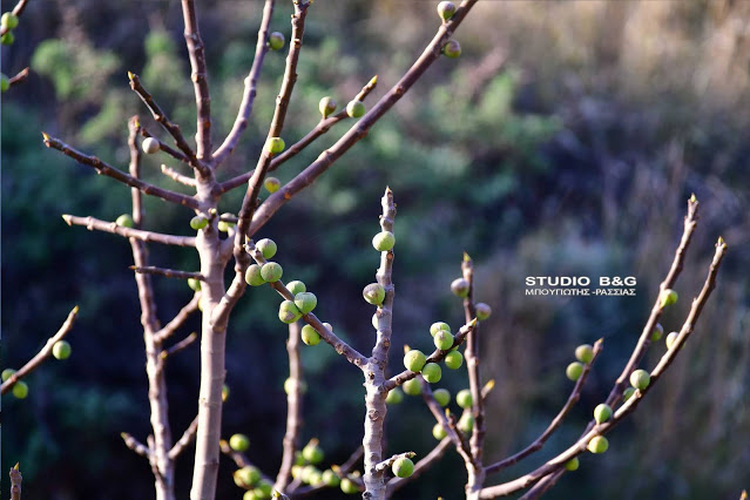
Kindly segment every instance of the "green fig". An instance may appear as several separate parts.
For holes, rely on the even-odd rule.
[[[679,333],[675,331],[673,331],[668,334],[666,338],[666,345],[667,349],[671,349],[675,344],[679,335]]]
[[[664,330],[661,324],[657,323],[656,324],[651,335],[650,340],[653,342],[659,341],[663,336],[664,332]]]
[[[633,387],[640,390],[645,390],[649,386],[650,382],[650,374],[645,370],[641,369],[637,369],[631,373],[630,378],[630,382]]]
[[[363,291],[363,296],[366,301],[370,304],[380,306],[383,302],[385,298],[385,290],[381,284],[377,283],[373,283],[366,286]]]
[[[19,17],[11,12],[4,12],[0,18],[0,25],[9,30],[15,29],[18,25],[19,21]]]
[[[433,396],[438,403],[441,407],[445,407],[449,404],[451,396],[449,390],[442,388],[433,391]]]
[[[404,359],[404,365],[406,369],[415,372],[420,372],[426,364],[426,357],[424,353],[418,350],[410,350],[405,354]]]
[[[402,384],[402,389],[405,394],[412,396],[417,396],[421,394],[422,390],[420,382],[416,377],[407,381]]]
[[[231,436],[229,441],[229,445],[231,449],[237,452],[244,452],[249,449],[250,441],[246,435],[237,433]]]
[[[400,457],[393,462],[392,469],[393,473],[396,477],[405,478],[411,476],[414,470],[414,463],[408,458],[404,457]]]
[[[317,439],[313,439],[303,448],[302,453],[303,458],[308,462],[312,464],[316,464],[321,462],[324,458],[324,454],[323,450],[319,447]]]
[[[294,296],[298,294],[306,291],[306,286],[302,281],[294,280],[289,282],[286,286],[290,293]]]
[[[134,222],[131,215],[129,214],[123,214],[119,216],[118,217],[115,222],[117,226],[132,228],[134,227]]]
[[[438,440],[441,440],[447,436],[447,433],[442,424],[438,422],[433,426],[433,430],[432,431],[433,437]]]
[[[471,409],[473,405],[473,398],[470,389],[463,389],[456,394],[456,401],[459,407],[466,409]]]
[[[452,347],[454,342],[454,338],[452,334],[444,330],[440,330],[433,336],[434,344],[438,350],[448,350]]]
[[[280,180],[275,177],[267,177],[264,181],[264,186],[267,191],[272,194],[279,190],[281,185]]]
[[[566,462],[565,465],[566,470],[571,471],[575,471],[579,468],[580,464],[578,457],[574,457]]]
[[[488,304],[484,303],[478,303],[475,307],[476,316],[478,320],[483,321],[487,319],[491,316],[492,312],[491,308]]]
[[[317,345],[320,341],[320,336],[318,332],[310,325],[303,325],[301,332],[301,336],[302,340],[306,345],[313,346]]]
[[[393,233],[389,231],[382,231],[375,235],[372,240],[372,245],[376,250],[381,252],[386,251],[390,251],[394,247],[395,243],[395,237]]]
[[[678,295],[677,292],[671,289],[665,289],[661,294],[660,298],[661,302],[661,306],[662,308],[676,303],[678,299]]]
[[[597,435],[592,438],[587,445],[587,449],[592,453],[596,454],[600,454],[606,452],[609,446],[608,441],[604,436]]]
[[[455,4],[449,1],[441,1],[437,7],[437,11],[441,19],[446,21],[453,17],[456,11],[456,7]]]
[[[29,389],[27,384],[23,380],[18,380],[12,389],[12,394],[18,399],[25,399],[28,395]]]
[[[262,277],[265,281],[272,283],[280,280],[283,274],[283,269],[281,265],[275,262],[269,261],[262,265],[260,272]]]
[[[255,467],[249,465],[235,471],[233,475],[234,480],[237,485],[244,488],[250,488],[256,485],[260,481],[261,477],[260,471]]]
[[[257,264],[251,264],[247,269],[245,275],[245,280],[248,285],[253,286],[260,286],[266,283],[266,280],[262,277],[261,272],[261,266]]]
[[[403,392],[397,387],[391,390],[390,390],[385,400],[386,404],[400,404],[403,400]]]
[[[208,224],[208,220],[205,216],[201,215],[196,215],[191,219],[190,223],[190,227],[196,231],[205,228]]]
[[[443,322],[434,322],[430,327],[430,334],[434,337],[438,331],[442,330],[446,331],[450,333],[451,331],[450,327],[447,323]]]
[[[265,259],[270,259],[276,255],[277,251],[277,247],[276,243],[272,240],[268,238],[263,238],[256,243],[256,249],[261,252],[261,253]]]
[[[317,305],[317,297],[311,292],[302,292],[295,295],[294,301],[298,308],[302,314],[306,314],[314,310]]]
[[[327,118],[329,116],[335,111],[337,107],[337,103],[334,99],[329,96],[324,96],[319,102],[319,110],[323,117],[323,118]]]
[[[442,371],[440,366],[436,363],[427,363],[422,369],[421,373],[424,379],[429,383],[435,383],[439,382],[442,376]]]
[[[443,47],[442,52],[446,57],[451,58],[458,58],[461,54],[462,51],[459,42],[455,40],[449,40]]]
[[[583,344],[578,346],[575,350],[575,356],[581,363],[588,364],[593,358],[594,353],[592,345],[587,344]]]
[[[290,324],[296,322],[302,315],[297,307],[293,301],[285,300],[280,304],[278,317],[283,323]]]
[[[468,296],[470,286],[468,281],[463,278],[457,278],[451,283],[450,287],[452,292],[459,297],[464,298]]]
[[[361,101],[357,100],[353,100],[348,103],[346,109],[347,115],[352,118],[358,118],[364,115],[366,111],[366,105]]]
[[[446,356],[444,360],[445,364],[449,369],[456,370],[462,366],[463,362],[463,355],[458,351],[450,351]]]
[[[566,371],[566,375],[569,379],[573,381],[577,381],[581,376],[583,372],[584,366],[579,362],[572,362],[567,366]]]
[[[283,152],[285,148],[285,142],[282,138],[278,137],[272,137],[268,139],[266,144],[266,148],[269,153],[273,155]]]
[[[270,49],[275,51],[279,50],[283,48],[285,44],[285,36],[280,32],[272,32],[269,37],[268,44]]]
[[[70,343],[64,340],[58,340],[53,346],[52,353],[55,358],[59,360],[63,360],[68,358],[71,354],[72,350]]]
[[[144,153],[149,154],[154,154],[160,150],[161,146],[158,140],[152,137],[146,137],[142,142],[142,149]]]
[[[609,405],[605,404],[600,404],[595,407],[594,412],[594,418],[598,425],[609,420],[613,413],[612,409]]]

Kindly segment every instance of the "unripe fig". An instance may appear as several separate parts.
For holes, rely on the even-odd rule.
[[[657,322],[652,332],[650,340],[653,342],[659,341],[663,336],[664,332],[662,325],[658,323]]]
[[[455,13],[456,11],[456,5],[449,1],[441,1],[437,7],[437,11],[441,19],[448,21]]]
[[[386,404],[400,404],[403,400],[403,393],[398,387],[389,391],[389,392],[385,400]]]
[[[421,373],[424,379],[429,383],[435,383],[439,382],[442,376],[442,371],[440,366],[436,363],[427,363],[422,369]]]
[[[664,289],[660,297],[661,301],[661,306],[662,308],[676,303],[678,299],[678,295],[677,292],[671,289]]]
[[[262,277],[261,272],[262,267],[257,264],[251,264],[247,269],[245,275],[245,280],[248,285],[253,286],[259,286],[265,284],[266,280]]]
[[[469,285],[468,281],[462,278],[457,278],[451,283],[450,287],[452,292],[456,295],[463,298],[467,297],[469,292]]]
[[[323,117],[326,118],[330,115],[335,111],[337,107],[337,103],[334,99],[329,96],[324,96],[319,102],[319,110]]]
[[[260,273],[262,277],[265,281],[273,283],[279,281],[283,274],[283,269],[281,265],[275,262],[269,261],[262,265]]]
[[[0,44],[5,45],[11,45],[15,42],[15,37],[12,31],[8,31],[0,37]]]
[[[381,284],[377,283],[373,283],[366,286],[363,291],[363,296],[366,301],[371,304],[379,306],[382,304],[385,297],[385,290]]]
[[[679,333],[675,331],[673,331],[668,334],[666,338],[666,345],[667,349],[671,349],[674,346],[677,339],[679,335]]]
[[[281,184],[279,179],[275,177],[267,177],[264,181],[264,186],[266,190],[270,193],[274,193],[280,189]]]
[[[321,324],[331,332],[333,332],[333,327],[330,323],[326,322],[324,322]]]
[[[624,390],[623,395],[623,401],[625,402],[629,400],[633,395],[635,392],[635,388],[633,387],[629,387]]]
[[[237,433],[231,436],[229,441],[229,445],[232,450],[243,453],[249,449],[250,441],[246,435]]]
[[[592,360],[594,355],[592,346],[588,344],[582,344],[577,347],[575,351],[575,356],[581,363],[588,364]]]
[[[443,47],[442,52],[446,57],[451,58],[458,58],[461,54],[462,51],[459,42],[455,40],[449,40]]]
[[[362,101],[356,100],[352,100],[347,104],[346,111],[348,116],[352,118],[358,118],[364,115],[366,111],[366,106]]]
[[[222,390],[222,402],[225,402],[228,398],[230,394],[230,389],[228,385],[224,384]]]
[[[491,316],[492,310],[488,304],[484,303],[477,303],[475,307],[476,316],[478,320],[483,321],[487,319]]]
[[[630,376],[630,382],[633,387],[637,389],[644,390],[649,386],[650,382],[650,375],[647,371],[642,369],[639,369],[632,372]]]
[[[302,453],[303,458],[308,462],[312,464],[316,464],[321,462],[324,457],[324,453],[322,449],[318,446],[318,442],[315,438],[314,440],[312,440],[303,448]]]
[[[243,495],[242,500],[262,500],[256,493],[254,490],[247,490]]]
[[[288,282],[286,286],[287,288],[293,296],[306,291],[306,287],[304,283],[298,280]]]
[[[347,477],[342,479],[340,485],[340,489],[346,494],[355,494],[359,492],[359,488],[355,482]]]
[[[457,393],[456,397],[456,401],[459,407],[466,409],[471,409],[473,404],[473,400],[471,392],[469,389],[463,389]]]
[[[191,219],[190,223],[190,227],[195,230],[199,230],[205,228],[208,224],[208,220],[205,216],[201,215],[196,215]]]
[[[4,74],[0,73],[0,92],[6,92],[10,87],[10,81],[8,77]]]
[[[445,407],[449,404],[451,395],[447,389],[441,388],[433,391],[433,396],[438,403],[441,407]]]
[[[239,487],[250,488],[256,485],[260,481],[261,477],[260,471],[256,467],[250,466],[246,466],[242,468],[237,470],[233,473],[233,477],[235,482]]]
[[[266,480],[261,480],[258,484],[257,488],[254,490],[257,496],[258,495],[260,499],[269,499],[273,491],[273,484]]]
[[[431,325],[430,330],[430,335],[435,336],[438,331],[442,330],[446,331],[450,333],[451,332],[450,327],[447,323],[443,322],[436,322]]]
[[[293,323],[301,317],[301,313],[293,301],[285,300],[280,304],[278,316],[280,320],[284,323],[289,324]]]
[[[584,366],[579,362],[571,362],[566,369],[566,375],[570,380],[575,381],[579,379],[583,372]]]
[[[396,477],[405,478],[411,476],[414,470],[414,463],[408,458],[404,457],[400,457],[393,462],[392,469],[393,472]]]
[[[600,424],[607,421],[612,415],[612,409],[609,405],[605,404],[600,404],[595,407],[594,412],[594,417],[597,424]]]
[[[574,471],[578,469],[580,464],[578,457],[574,457],[566,462],[565,465],[566,470],[570,471]]]
[[[71,354],[72,350],[71,346],[66,340],[61,340],[56,342],[53,346],[52,353],[55,358],[59,360],[63,360],[68,358]]]
[[[450,351],[446,356],[444,360],[445,364],[449,369],[456,370],[462,366],[463,362],[463,358],[462,354],[458,351]]]
[[[306,314],[314,310],[317,305],[317,297],[311,292],[302,292],[295,295],[294,301],[298,308],[302,314]]]
[[[378,323],[379,321],[377,313],[374,313],[371,319],[371,323],[374,329],[377,330],[378,330]]]
[[[470,413],[464,413],[457,423],[457,428],[463,432],[463,433],[468,434],[473,431],[474,421],[474,416]]]
[[[143,140],[142,145],[142,149],[144,153],[149,154],[154,154],[160,150],[160,144],[158,140],[152,137],[148,137]]]
[[[267,140],[266,147],[267,151],[271,154],[277,154],[282,152],[285,148],[285,142],[282,138],[278,137],[272,137]]]
[[[402,389],[405,394],[412,396],[419,396],[422,392],[421,384],[417,378],[415,378],[407,381],[402,385]]]
[[[121,214],[115,221],[116,225],[124,227],[131,228],[134,226],[134,222],[130,214]]]
[[[219,220],[217,226],[219,231],[224,232],[230,232],[228,231],[237,224],[228,220]],[[227,213],[223,213],[219,218],[233,218],[235,214]]]
[[[406,369],[415,372],[420,372],[425,365],[426,361],[426,357],[424,353],[418,350],[410,350],[405,354],[404,359],[404,365]]]
[[[15,383],[12,389],[12,394],[18,399],[25,399],[28,395],[29,390],[27,385],[24,381],[20,380]]]
[[[0,376],[3,382],[4,382],[9,379],[12,375],[16,373],[17,370],[10,368],[8,368],[3,370],[1,376]]]
[[[303,325],[301,332],[301,338],[303,342],[307,345],[312,346],[317,345],[320,341],[320,336],[318,332],[310,325]]]
[[[446,431],[441,423],[437,423],[433,426],[432,433],[433,437],[438,440],[441,440],[447,436],[447,432]]]
[[[263,238],[256,243],[256,247],[261,253],[265,259],[270,259],[276,255],[277,251],[277,247],[276,243],[272,240],[268,238]]]
[[[337,474],[331,469],[326,469],[328,470],[323,471],[321,478],[323,483],[324,484],[329,487],[335,487],[339,486],[341,480]]]
[[[452,347],[454,342],[454,338],[452,334],[443,330],[436,332],[434,339],[434,345],[440,350],[447,350]]]
[[[598,454],[606,452],[609,446],[607,438],[603,436],[597,435],[592,438],[588,443],[587,448],[591,453]]]
[[[305,465],[305,461],[303,457],[302,456],[301,450],[296,450],[294,456],[294,460],[296,465],[303,466]],[[296,478],[296,475],[292,477]]]
[[[284,390],[287,395],[291,393],[297,386],[300,393],[305,394],[307,391],[307,383],[304,381],[299,382],[293,378],[290,377],[285,380],[284,385]]]
[[[11,12],[7,12],[2,14],[0,18],[0,24],[7,29],[11,30],[17,27],[19,20],[18,16]]]
[[[307,483],[312,486],[316,486],[322,483],[322,473],[319,469],[315,468],[307,474]]]
[[[382,252],[391,250],[395,244],[395,237],[393,233],[389,231],[382,231],[375,235],[372,240],[373,247],[378,251]]]
[[[283,48],[285,43],[285,36],[280,32],[273,32],[269,35],[268,44],[270,49],[275,51]]]

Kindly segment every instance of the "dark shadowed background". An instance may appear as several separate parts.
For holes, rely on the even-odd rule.
[[[694,191],[701,203],[701,221],[677,289],[682,300],[662,318],[666,331],[677,330],[705,276],[719,234],[730,246],[716,289],[689,344],[632,418],[612,432],[607,454],[583,457],[580,471],[564,475],[549,499],[732,499],[750,485],[750,343],[748,126],[750,122],[750,1],[658,1],[480,1],[456,34],[464,51],[460,60],[441,59],[388,116],[312,187],[283,208],[259,236],[275,239],[286,278],[301,278],[319,297],[318,315],[361,351],[372,345],[371,309],[359,295],[379,264],[369,240],[378,229],[379,197],[389,184],[398,202],[393,363],[399,369],[403,344],[429,349],[428,325],[442,319],[457,329],[463,319],[460,305],[447,286],[459,274],[461,253],[468,250],[477,265],[477,299],[491,304],[495,313],[482,327],[483,377],[498,382],[488,401],[487,459],[499,459],[524,447],[542,431],[566,399],[572,385],[563,374],[577,344],[605,337],[605,347],[578,405],[543,452],[490,482],[527,472],[577,438],[593,407],[607,395],[638,337],[679,238],[687,199]],[[125,169],[127,119],[138,112],[152,132],[159,130],[127,83],[126,71],[133,71],[191,139],[194,129],[194,108],[178,1],[31,0],[11,47],[2,47],[2,71],[10,76],[30,64],[33,76],[2,96],[2,367],[18,367],[35,353],[77,303],[82,310],[70,338],[74,353],[67,362],[50,361],[28,378],[30,396],[24,401],[3,397],[2,476],[18,460],[24,472],[24,499],[137,499],[153,497],[151,468],[122,444],[120,431],[145,440],[149,428],[143,346],[129,244],[120,237],[65,226],[62,212],[113,220],[131,207],[129,189],[42,146],[42,129]],[[380,78],[370,104],[391,86],[427,44],[438,25],[434,1],[318,0],[311,9],[285,136],[288,145],[316,124],[318,99],[330,94],[343,103],[376,73]],[[225,407],[224,436],[243,431],[251,437],[250,458],[272,476],[279,465],[285,411],[286,327],[276,319],[277,295],[269,288],[249,289],[236,309],[229,331],[228,383],[232,393]],[[323,344],[303,349],[307,382],[303,439],[320,438],[328,464],[343,462],[361,440],[363,411],[360,373]],[[231,127],[253,55],[261,1],[198,2],[209,66],[216,141]],[[637,297],[547,298],[524,296],[525,276],[636,276]],[[252,168],[264,141],[284,63],[283,54],[268,54],[253,118],[240,147],[219,174],[222,180]],[[431,416],[420,398],[409,398],[389,412],[388,449],[426,454],[434,445]],[[179,435],[196,414],[199,351],[195,345],[170,361],[168,372],[173,433]],[[465,472],[454,452],[397,497],[407,499],[461,498]],[[148,198],[147,228],[187,235],[192,212]],[[192,295],[183,281],[156,278],[160,319],[167,322]],[[342,124],[276,173],[283,182],[289,180],[346,130]],[[191,250],[150,247],[153,264],[195,271],[199,259]],[[228,459],[221,468],[219,499],[241,498]],[[192,449],[178,463],[178,498],[187,498],[192,468]],[[176,189],[157,169],[170,157],[144,158],[146,180]],[[279,1],[271,28],[289,34],[290,2]],[[445,374],[439,385],[456,391],[468,385],[464,370]],[[652,368],[665,349],[655,345],[643,365]],[[221,208],[236,212],[240,190]],[[183,330],[198,329],[197,316]],[[345,496],[328,491],[317,498]]]

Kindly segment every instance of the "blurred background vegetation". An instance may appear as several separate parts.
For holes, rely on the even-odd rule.
[[[480,1],[456,36],[464,48],[461,60],[441,60],[372,132],[315,185],[284,208],[260,235],[276,239],[286,277],[303,279],[320,298],[319,315],[360,350],[372,345],[371,308],[360,299],[361,287],[371,281],[378,260],[368,241],[378,229],[379,197],[389,184],[398,201],[394,365],[399,367],[402,344],[429,347],[429,323],[444,319],[457,328],[463,315],[447,284],[458,275],[461,253],[466,249],[477,262],[477,299],[491,304],[495,313],[482,329],[483,375],[499,382],[488,401],[487,460],[511,454],[535,439],[564,402],[572,385],[563,375],[577,344],[605,337],[605,349],[576,409],[541,454],[491,481],[526,472],[574,439],[621,369],[640,332],[681,232],[686,200],[693,191],[701,202],[701,221],[677,289],[682,301],[662,319],[667,331],[677,330],[704,277],[718,235],[730,244],[719,284],[687,347],[635,416],[612,432],[608,454],[584,458],[580,471],[565,476],[548,498],[735,498],[750,485],[750,313],[750,216],[747,131],[750,120],[750,3],[724,0],[591,2]],[[50,362],[29,377],[29,399],[4,398],[2,471],[20,459],[24,473],[24,499],[150,499],[153,481],[146,461],[126,449],[118,434],[126,430],[144,441],[149,429],[143,349],[129,244],[118,237],[67,227],[58,215],[68,213],[112,220],[130,208],[129,190],[42,146],[41,129],[126,168],[126,119],[137,112],[152,132],[162,134],[127,85],[126,70],[134,71],[190,138],[195,117],[178,2],[30,1],[11,47],[2,47],[2,71],[10,75],[31,64],[32,78],[2,96],[2,367],[18,367],[38,349],[76,303],[82,311],[70,338],[75,352],[68,362]],[[302,136],[318,121],[317,101],[326,94],[345,102],[375,73],[380,82],[369,103],[383,94],[418,55],[438,25],[432,1],[318,1],[311,10],[285,137],[288,143]],[[274,317],[278,297],[266,288],[249,290],[237,308],[229,334],[228,382],[232,393],[225,407],[224,435],[242,431],[252,438],[250,458],[272,475],[279,462],[285,410],[285,327]],[[330,463],[341,463],[360,442],[363,413],[360,374],[323,345],[303,352],[308,384],[303,440],[319,436]],[[261,1],[203,1],[199,8],[209,64],[216,142],[231,127],[253,55]],[[535,298],[523,296],[525,276],[636,276],[636,298]],[[254,114],[241,146],[218,175],[226,179],[251,167],[261,147],[283,69],[283,54],[268,55]],[[389,413],[388,448],[426,453],[433,446],[432,417],[419,399],[409,398]],[[178,436],[195,415],[199,351],[193,346],[169,363],[172,432]],[[399,497],[460,499],[465,473],[454,452]],[[149,199],[148,228],[189,235],[189,211]],[[160,318],[166,321],[190,298],[190,289],[176,280],[156,279]],[[346,130],[341,125],[277,173],[283,182],[289,180]],[[151,246],[153,264],[189,270],[198,267],[195,253]],[[178,464],[178,497],[187,498],[192,465],[190,452]],[[176,189],[157,169],[166,157],[144,159],[147,180]],[[242,498],[223,462],[219,498]],[[289,34],[290,5],[281,1],[271,28]],[[439,385],[456,391],[467,385],[464,371],[447,374]],[[224,210],[236,210],[240,190],[225,200]],[[665,348],[659,344],[645,362],[652,367]],[[184,332],[199,327],[195,317]]]

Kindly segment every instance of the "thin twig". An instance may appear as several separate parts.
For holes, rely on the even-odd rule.
[[[196,341],[198,337],[197,332],[193,332],[185,338],[179,342],[175,344],[166,350],[162,351],[160,355],[163,360],[183,350],[192,344]]]
[[[231,154],[237,146],[241,135],[247,126],[252,110],[257,91],[257,84],[267,50],[268,31],[274,8],[275,0],[266,0],[264,6],[261,22],[258,31],[254,60],[249,73],[244,82],[244,92],[237,116],[231,130],[223,142],[213,155],[214,163],[216,167],[223,163]]]
[[[152,453],[150,449],[145,445],[141,443],[129,433],[123,432],[122,431],[121,436],[126,446],[137,454],[142,456],[150,460]]]
[[[141,99],[152,114],[153,118],[173,137],[177,146],[187,159],[189,164],[198,171],[205,177],[210,176],[210,169],[200,160],[196,156],[196,154],[188,144],[183,136],[179,126],[170,121],[168,117],[155,101],[148,91],[143,87],[138,76],[132,72],[128,72],[131,88]]]
[[[194,0],[182,0],[182,6],[184,25],[184,35],[188,51],[191,68],[191,79],[193,83],[197,112],[196,141],[197,149],[196,153],[198,158],[210,164],[212,148],[211,141],[211,122],[210,97],[208,83],[208,75],[204,44],[200,36]]]
[[[9,79],[8,84],[9,82],[9,88],[21,83],[27,79],[29,75],[29,69],[30,68],[26,67],[15,75]]]
[[[377,104],[354,125],[331,147],[326,150],[302,172],[266,200],[253,215],[253,220],[245,234],[249,237],[253,237],[261,227],[267,223],[271,216],[298,193],[310,185],[329,168],[347,151],[366,135],[369,129],[408,91],[434,61],[440,57],[442,47],[450,38],[454,30],[458,27],[477,0],[464,0],[450,20],[442,24],[434,37],[414,64]]]
[[[176,182],[192,187],[196,187],[197,183],[194,178],[189,177],[182,174],[164,164],[161,164],[161,171],[162,173]]]
[[[198,305],[200,301],[200,294],[196,293],[188,304],[185,305],[170,322],[165,325],[158,331],[154,333],[154,340],[160,343],[164,341],[176,332],[176,330],[184,324],[193,312],[194,312],[198,309]]]
[[[36,369],[52,354],[53,348],[56,343],[64,338],[71,330],[78,314],[79,309],[76,305],[70,312],[59,330],[51,337],[47,341],[40,351],[21,368],[12,374],[0,387],[0,394],[7,394],[17,382]]]
[[[429,384],[421,377],[419,379],[422,390],[423,399],[436,420],[442,427],[445,431],[448,439],[452,442],[457,451],[462,458],[465,464],[471,462],[471,451],[461,431],[457,428],[455,419],[444,410],[434,397],[433,393]]]
[[[169,458],[175,460],[194,439],[198,428],[198,417],[196,416],[180,438],[180,439],[176,441],[174,445],[168,454]]]
[[[291,471],[295,461],[295,454],[299,447],[299,433],[302,426],[302,409],[301,386],[303,379],[303,375],[299,349],[300,339],[300,326],[298,321],[289,325],[288,331],[287,350],[289,362],[289,378],[294,381],[287,393],[287,409],[286,430],[283,440],[283,452],[281,465],[276,478],[275,489],[282,492],[286,490],[291,477]]]
[[[14,467],[11,468],[9,473],[11,484],[11,500],[21,500],[22,486],[22,475],[20,471],[20,464],[16,463]]]
[[[490,465],[485,468],[485,473],[488,474],[499,472],[527,457],[537,451],[541,450],[546,442],[559,427],[571,409],[578,402],[583,387],[594,362],[601,352],[603,345],[603,339],[599,339],[594,345],[593,356],[590,362],[585,365],[582,373],[573,388],[565,404],[542,434],[535,439],[531,444],[519,452],[494,464]]]
[[[128,238],[135,238],[145,242],[152,242],[175,246],[188,247],[195,247],[195,237],[191,237],[170,235],[130,228],[118,225],[114,222],[103,221],[90,216],[86,217],[81,217],[64,214],[62,217],[68,225],[72,225],[85,226],[90,232],[95,230],[119,235]]]
[[[270,172],[274,171],[285,162],[289,160],[298,154],[318,138],[326,133],[336,124],[343,120],[349,118],[345,108],[340,112],[321,120],[317,125],[300,140],[272,160],[268,170]],[[228,191],[244,184],[251,178],[255,171],[253,170],[228,180],[220,184],[218,192],[223,194]],[[377,83],[377,76],[375,76],[365,85],[355,98],[355,100],[364,101],[366,97],[375,87]]]
[[[80,163],[87,166],[94,168],[98,174],[106,175],[127,185],[138,189],[146,194],[160,198],[166,201],[191,208],[195,210],[199,209],[199,203],[195,198],[175,192],[163,189],[135,178],[113,167],[96,157],[87,155],[71,147],[58,139],[43,133],[44,143],[48,148],[56,149]]]
[[[155,266],[138,267],[134,266],[129,266],[129,269],[137,273],[164,276],[169,278],[173,278],[185,280],[190,279],[205,280],[204,276],[198,272],[190,272],[157,267]]]

